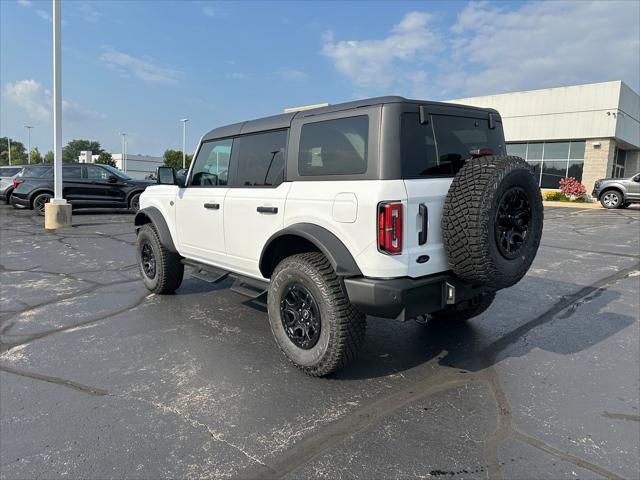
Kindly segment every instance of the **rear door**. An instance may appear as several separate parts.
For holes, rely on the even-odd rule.
[[[442,241],[441,223],[445,198],[454,176],[471,156],[471,151],[483,148],[491,148],[496,155],[503,155],[505,150],[501,122],[497,120],[493,123],[493,129],[489,128],[488,112],[460,111],[445,112],[440,110],[425,116],[425,121],[421,123],[417,107],[407,106],[401,117],[401,141],[402,175],[407,193],[407,233],[406,246],[409,257],[409,276],[416,277],[449,269]]]
[[[285,202],[291,183],[284,183],[284,167],[288,130],[283,129],[240,136],[235,138],[232,159],[232,164],[235,172],[231,186],[224,200],[224,232],[227,257],[234,269],[248,275],[261,278],[258,264],[263,247],[270,236],[283,228]]]

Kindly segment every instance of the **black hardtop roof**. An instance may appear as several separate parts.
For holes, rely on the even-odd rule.
[[[203,141],[262,131],[281,129],[290,127],[292,120],[296,117],[309,117],[322,114],[349,110],[369,106],[396,103],[402,103],[438,106],[442,107],[481,111],[498,114],[497,110],[451,103],[417,100],[409,99],[399,96],[383,96],[331,105],[322,107],[281,114],[237,123],[216,128],[208,132],[202,137]]]

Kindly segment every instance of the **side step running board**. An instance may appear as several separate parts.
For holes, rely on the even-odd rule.
[[[231,287],[231,290],[236,293],[246,296],[252,299],[256,299],[267,293],[268,286],[268,282],[264,282],[257,280],[234,275],[235,281]]]
[[[216,283],[226,278],[230,272],[210,266],[186,259],[182,259],[182,263],[193,268],[191,274],[192,276],[208,283]]]

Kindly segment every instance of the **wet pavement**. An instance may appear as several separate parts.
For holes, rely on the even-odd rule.
[[[138,277],[133,246],[132,214],[117,212],[74,213],[74,227],[50,233],[43,229],[43,218],[0,205],[0,416],[0,478],[204,477],[209,478],[479,478],[550,479],[573,478],[638,478],[640,451],[640,320],[640,208],[613,211],[547,208],[543,244],[530,273],[515,287],[499,292],[491,309],[462,327],[370,318],[365,345],[355,364],[328,379],[308,378],[287,363],[272,341],[264,305],[229,291],[229,283],[209,284],[188,275],[175,296],[151,296]]]

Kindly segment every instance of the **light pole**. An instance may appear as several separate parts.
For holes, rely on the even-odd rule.
[[[122,137],[122,168],[124,173],[126,173],[126,163],[127,143],[127,136],[128,134],[124,132],[120,133]]]
[[[54,198],[44,205],[45,221],[45,229],[53,229],[70,227],[72,222],[72,208],[63,197],[62,156],[62,103],[61,46],[61,0],[52,0],[53,20],[53,136],[54,158]]]
[[[190,119],[186,118],[180,119],[180,121],[182,123],[183,129],[183,147],[182,151],[183,155],[183,159],[182,168],[185,169],[186,167],[186,122]]]
[[[33,126],[25,125],[24,128],[26,128],[28,131],[28,164],[30,164],[31,147],[31,143],[30,139],[31,135],[31,129],[35,128]]]
[[[8,161],[9,167],[11,164],[11,141],[10,137],[7,137],[8,141]]]

